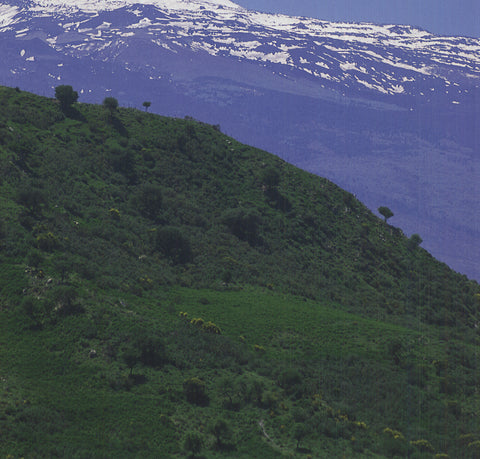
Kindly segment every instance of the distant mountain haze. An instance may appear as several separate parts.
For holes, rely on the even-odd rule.
[[[480,280],[480,212],[478,174],[480,169],[478,124],[480,71],[480,40],[476,38],[439,36],[421,28],[406,25],[336,22],[310,18],[257,12],[226,0],[210,1],[161,0],[138,3],[131,1],[11,1],[0,2],[0,84],[53,96],[56,85],[72,84],[82,102],[100,102],[107,96],[116,97],[121,105],[141,108],[144,101],[152,102],[149,111],[179,117],[189,116],[221,126],[222,131],[252,145],[261,147],[304,169],[326,177],[355,194],[373,210],[387,205],[395,214],[388,222],[408,234],[419,233],[423,240],[422,246],[454,269]]]

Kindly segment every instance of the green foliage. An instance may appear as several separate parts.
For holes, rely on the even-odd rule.
[[[59,243],[58,239],[50,230],[49,232],[43,233],[38,234],[36,238],[36,243],[38,248],[45,251],[52,251],[56,248],[58,247]]]
[[[190,243],[188,239],[179,228],[168,226],[157,229],[156,235],[155,248],[168,258],[175,264],[184,264],[192,260],[193,255]]]
[[[378,208],[378,212],[384,217],[384,221],[387,222],[388,219],[394,216],[393,212],[387,207],[383,206],[382,206]]]
[[[51,299],[55,305],[55,311],[59,314],[65,316],[75,314],[83,313],[84,309],[82,305],[77,301],[79,296],[77,290],[73,286],[59,285],[53,290],[51,295]]]
[[[141,186],[139,190],[137,201],[138,209],[143,216],[150,219],[157,222],[159,218],[163,200],[161,188],[157,185],[148,183]]]
[[[29,184],[21,186],[18,190],[17,195],[17,202],[21,205],[25,206],[31,214],[36,215],[41,214],[42,206],[46,203],[46,199],[44,194],[41,189]]]
[[[60,85],[55,88],[55,98],[59,101],[61,109],[65,110],[72,106],[78,99],[78,93],[73,90],[72,86],[68,85]]]
[[[427,444],[454,457],[475,457],[474,443],[478,441],[478,332],[480,293],[478,284],[448,269],[395,228],[383,224],[355,198],[324,179],[303,172],[266,153],[242,145],[208,125],[190,119],[174,120],[119,107],[109,119],[101,106],[77,104],[61,114],[56,101],[0,87],[0,212],[3,227],[0,236],[0,405],[1,457],[175,457],[182,454],[184,432],[201,432],[202,451],[188,449],[188,454],[234,457],[297,455],[308,451],[314,457],[423,457]]]
[[[183,382],[183,387],[185,396],[187,401],[190,403],[198,405],[204,405],[208,404],[209,400],[206,390],[206,385],[204,381],[197,377],[192,377]]]
[[[214,421],[211,425],[209,431],[214,435],[217,448],[221,450],[230,449],[233,443],[233,433],[230,425],[225,419],[219,418]]]
[[[134,367],[139,363],[141,356],[141,349],[134,343],[129,343],[125,345],[121,352],[121,356],[123,360],[127,366],[130,370],[130,375],[132,375]]]
[[[280,175],[276,168],[272,167],[268,167],[262,171],[260,179],[262,184],[268,188],[274,188],[278,186],[280,182]]]
[[[187,432],[184,438],[183,443],[183,449],[188,452],[193,456],[194,456],[200,453],[204,445],[204,441],[203,437],[200,433],[196,432]]]
[[[247,242],[252,246],[259,242],[259,238],[258,231],[261,220],[256,210],[252,209],[237,208],[225,211],[221,220],[228,228],[231,233],[241,240]]]
[[[310,430],[306,424],[297,422],[299,423],[294,423],[292,435],[293,433],[293,438],[297,441],[296,448],[299,449],[300,447],[300,442],[309,434],[309,430]]]
[[[111,116],[115,110],[116,111],[118,107],[118,101],[116,98],[112,97],[106,97],[103,101],[103,106],[110,112]]]
[[[418,248],[423,241],[421,237],[417,234],[413,234],[409,239],[407,245],[408,249],[412,251]]]

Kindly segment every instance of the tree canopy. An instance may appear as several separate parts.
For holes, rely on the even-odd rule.
[[[382,206],[378,208],[378,212],[384,217],[384,221],[387,222],[388,219],[394,216],[394,214],[388,207]]]
[[[74,91],[71,85],[60,85],[55,88],[55,97],[59,102],[63,111],[68,108],[75,103],[78,99],[78,92]]]
[[[103,102],[103,106],[110,111],[111,115],[118,107],[118,101],[116,98],[112,97],[106,97]]]

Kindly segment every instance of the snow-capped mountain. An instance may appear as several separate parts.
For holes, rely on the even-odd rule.
[[[66,1],[43,0],[23,1],[11,1],[0,6],[0,34],[28,42],[36,37],[62,55],[78,58],[88,57],[98,61],[116,60],[132,71],[141,69],[152,78],[164,78],[168,70],[158,61],[145,62],[145,51],[139,52],[139,45],[146,47],[152,56],[157,51],[176,53],[191,52],[252,63],[265,67],[288,80],[297,77],[302,77],[321,87],[334,88],[342,92],[369,90],[383,94],[421,95],[428,100],[434,91],[445,96],[453,103],[459,103],[468,93],[470,87],[480,85],[480,39],[434,36],[426,31],[406,26],[339,23],[334,23],[313,19],[267,14],[249,11],[227,0],[152,0],[136,3],[130,0]],[[40,57],[26,46],[24,52],[24,65],[10,70],[14,72],[28,70],[29,63]],[[59,68],[52,76],[61,79],[63,69]]]
[[[386,204],[396,213],[391,222],[409,234],[418,232],[424,240],[423,246],[456,269],[480,280],[480,202],[479,198],[480,140],[478,121],[480,106],[480,39],[438,36],[411,26],[339,23],[249,11],[228,0],[68,0],[0,0],[0,83],[53,97],[55,85],[70,84],[78,91],[82,102],[101,102],[107,94],[116,97],[121,105],[141,107],[143,101],[152,101],[152,111],[172,116],[191,116],[221,126],[223,131],[245,142],[262,147],[306,169],[327,177],[354,193],[373,209]]]

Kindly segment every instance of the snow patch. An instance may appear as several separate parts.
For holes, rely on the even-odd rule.
[[[18,22],[19,19],[14,17],[21,11],[17,7],[3,4],[2,6],[0,3],[0,30],[8,27]]]

